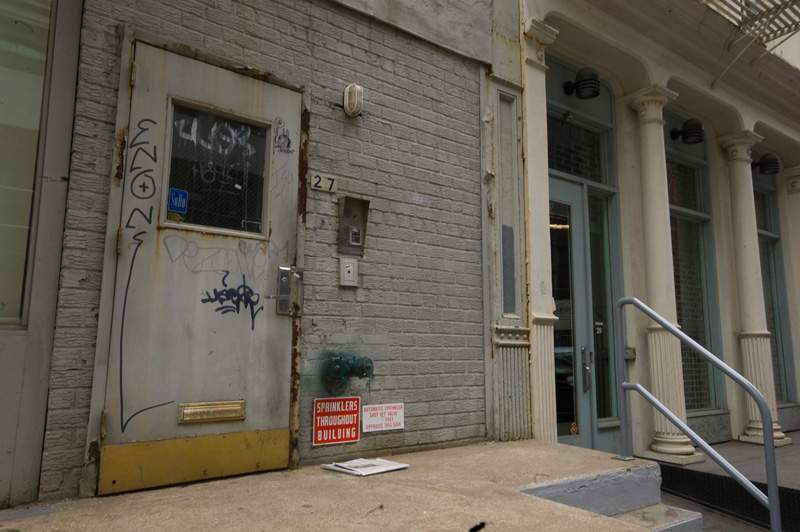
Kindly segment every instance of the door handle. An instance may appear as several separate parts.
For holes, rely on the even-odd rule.
[[[581,347],[582,359],[582,386],[584,392],[588,391],[591,387],[591,373],[590,360],[594,353],[589,352],[587,357],[586,347]]]
[[[303,286],[302,277],[295,267],[280,267],[278,279],[278,295],[267,295],[265,299],[272,299],[276,300],[276,314],[294,316],[298,316],[302,315],[303,292]]]

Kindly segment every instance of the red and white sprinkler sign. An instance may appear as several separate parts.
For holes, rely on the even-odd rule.
[[[355,442],[359,441],[360,435],[359,431],[360,421],[360,397],[348,397],[344,398],[315,399],[314,403],[313,426],[313,446]]]

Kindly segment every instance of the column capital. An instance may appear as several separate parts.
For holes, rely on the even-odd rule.
[[[750,147],[762,141],[763,137],[748,130],[742,131],[720,137],[717,140],[719,145],[726,150],[730,162],[740,161],[750,163],[751,161],[750,154],[751,152]]]
[[[544,54],[546,47],[550,45],[555,41],[559,31],[534,17],[525,21],[524,34],[526,38],[526,51],[531,48],[533,49],[531,54],[526,54],[526,62],[543,69],[547,68],[544,62]]]
[[[632,109],[637,112],[640,124],[646,122],[655,120],[662,121],[662,108],[668,103],[676,99],[679,94],[660,85],[656,84],[627,95],[626,98],[630,103]]]

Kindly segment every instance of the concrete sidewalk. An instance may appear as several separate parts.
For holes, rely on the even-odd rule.
[[[617,461],[607,453],[549,443],[525,441],[504,443],[494,443],[383,457],[411,465],[408,469],[361,478],[310,466],[291,471],[279,471],[100,498],[75,500],[0,511],[0,532],[75,531],[87,532],[98,531],[248,531],[267,530],[300,531],[346,530],[383,531],[485,531],[582,530],[618,532],[647,530],[613,519],[521,493],[520,488],[651,465],[647,460]]]

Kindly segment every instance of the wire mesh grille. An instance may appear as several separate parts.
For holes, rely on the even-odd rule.
[[[268,132],[266,128],[244,123],[206,111],[175,105],[173,116],[172,145],[169,182],[170,190],[167,220],[258,233],[262,232],[264,184]]]

